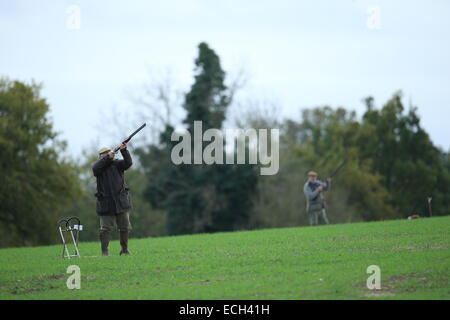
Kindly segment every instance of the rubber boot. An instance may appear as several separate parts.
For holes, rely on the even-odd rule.
[[[119,233],[120,237],[120,242],[121,248],[120,255],[125,254],[131,254],[131,253],[128,249],[128,231],[122,231]]]
[[[105,232],[101,231],[100,234],[100,238],[101,246],[102,256],[109,256],[108,247],[110,239],[110,235],[109,232]]]

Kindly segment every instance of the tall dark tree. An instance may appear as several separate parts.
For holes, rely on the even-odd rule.
[[[40,86],[34,84],[28,85],[18,81],[12,81],[0,79],[0,166],[2,170],[0,188],[0,246],[13,246],[47,244],[57,241],[57,233],[51,231],[63,209],[71,203],[80,193],[80,187],[75,167],[61,156],[65,148],[65,142],[59,140],[48,118],[49,106],[44,98],[40,97]]]
[[[199,49],[199,54],[195,61],[195,81],[190,91],[186,94],[185,99],[184,107],[187,112],[187,116],[184,122],[188,126],[188,130],[192,132],[194,121],[202,121],[204,130],[211,128],[221,128],[225,117],[226,110],[231,102],[231,96],[227,93],[227,88],[224,83],[225,79],[225,73],[221,68],[219,56],[205,43],[200,43],[198,47]]]
[[[145,194],[153,207],[167,210],[167,225],[169,234],[176,234],[233,230],[247,227],[248,215],[251,204],[250,195],[255,189],[257,176],[255,167],[251,165],[201,164],[184,164],[176,165],[171,162],[170,153],[175,143],[170,139],[174,129],[169,124],[161,135],[160,144],[139,150],[140,160],[148,175],[149,183]],[[200,43],[198,56],[195,61],[195,80],[190,90],[185,96],[184,109],[188,112],[184,121],[192,138],[194,131],[194,121],[201,121],[203,130],[211,128],[221,129],[225,117],[227,108],[231,102],[232,97],[225,84],[225,73],[221,67],[218,55],[205,43]]]

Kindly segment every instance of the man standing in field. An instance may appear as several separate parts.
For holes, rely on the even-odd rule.
[[[311,170],[308,174],[308,179],[304,186],[303,190],[306,197],[306,204],[307,202],[306,210],[309,216],[309,221],[311,226],[319,224],[319,216],[325,224],[329,224],[325,208],[325,200],[323,195],[323,191],[327,190],[332,180],[329,178],[324,182],[317,179],[317,173]]]
[[[94,195],[97,197],[96,210],[100,218],[100,231],[99,236],[101,244],[102,256],[108,256],[108,248],[111,232],[116,223],[119,232],[121,249],[120,254],[130,254],[128,247],[128,235],[131,228],[128,211],[132,208],[129,190],[124,179],[124,171],[131,167],[132,161],[130,154],[127,149],[127,144],[124,143],[119,147],[124,160],[114,160],[115,154],[109,147],[104,147],[99,150],[99,160],[95,162],[92,169],[97,181],[97,193]]]

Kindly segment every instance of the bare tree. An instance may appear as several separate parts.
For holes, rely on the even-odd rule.
[[[148,69],[147,78],[143,84],[137,88],[126,89],[124,94],[125,98],[120,107],[116,104],[108,111],[101,111],[100,116],[102,121],[96,126],[99,132],[106,133],[108,137],[108,141],[117,141],[117,143],[135,129],[140,124],[146,122],[148,125],[145,131],[133,138],[131,145],[136,146],[143,146],[153,144],[159,144],[159,138],[162,131],[169,125],[176,129],[184,127],[182,121],[185,115],[185,111],[182,106],[184,102],[184,92],[183,87],[177,79],[177,75],[168,67],[161,69],[150,67]],[[236,95],[247,83],[247,74],[244,68],[241,67],[229,77],[228,85],[230,103],[234,103],[234,99]]]
[[[143,120],[149,124],[148,134],[142,136],[142,142],[147,144],[152,143],[157,144],[159,141],[159,134],[169,125],[175,128],[181,124],[182,116],[184,112],[182,108],[182,102],[183,96],[181,88],[178,84],[172,71],[168,68],[159,71],[149,68],[148,75],[148,79],[141,87],[137,93],[129,93],[128,97],[134,108],[135,118]]]

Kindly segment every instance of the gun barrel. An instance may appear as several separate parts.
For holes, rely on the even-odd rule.
[[[346,160],[344,160],[329,176],[330,179],[334,177],[346,163]]]
[[[136,130],[126,139],[121,143],[127,143],[131,140],[134,135],[135,135],[140,131],[146,126],[146,123],[145,123],[142,125]],[[119,146],[114,149],[115,154],[116,152],[117,154],[117,152],[120,148],[120,146]]]

